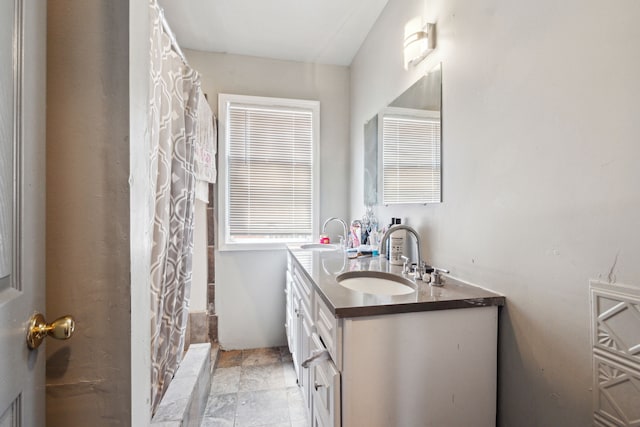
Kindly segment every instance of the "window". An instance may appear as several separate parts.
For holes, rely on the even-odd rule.
[[[318,150],[319,102],[315,101],[269,98],[219,94],[221,181],[219,185],[220,207],[224,209],[219,216],[221,234],[219,245],[221,250],[242,249],[265,249],[283,247],[283,243],[312,241],[318,228],[317,154]]]
[[[382,164],[381,185],[383,196],[383,204],[436,203],[441,201],[441,159],[440,152],[441,142],[440,121],[439,112],[398,108],[389,108],[381,113],[382,119],[381,134]]]

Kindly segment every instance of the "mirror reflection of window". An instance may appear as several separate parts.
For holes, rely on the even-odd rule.
[[[377,142],[378,138],[378,116],[376,115],[364,124],[364,151],[363,155],[364,165],[364,204],[367,206],[373,206],[377,204],[378,200],[377,178],[378,164],[378,146]]]
[[[398,204],[416,204],[437,203],[441,201],[441,160],[440,149],[441,145],[440,118],[440,111],[433,111],[393,108],[387,108],[380,113],[382,126],[380,132],[382,144],[382,201],[383,205]]]

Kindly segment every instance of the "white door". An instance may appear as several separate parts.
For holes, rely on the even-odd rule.
[[[29,350],[26,341],[26,329],[29,318],[36,311],[45,312],[45,152],[46,2],[19,0],[0,0],[0,427],[45,426],[45,349]]]

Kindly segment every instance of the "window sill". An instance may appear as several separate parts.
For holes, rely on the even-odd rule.
[[[310,243],[313,241],[308,240],[304,241],[279,242],[265,243],[232,243],[220,244],[218,251],[221,252],[254,251],[262,251],[283,250],[287,250],[287,245],[292,244],[301,244]]]

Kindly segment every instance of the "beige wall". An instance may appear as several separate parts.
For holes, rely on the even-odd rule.
[[[345,217],[348,211],[349,125],[349,71],[347,67],[311,64],[234,55],[185,50],[190,65],[201,74],[203,88],[213,109],[217,113],[217,93],[320,100],[321,107],[320,144],[320,220],[333,216]],[[219,317],[219,340],[222,346],[229,349],[285,345],[284,318],[284,291],[286,260],[286,250],[270,251],[216,252],[216,312]]]
[[[507,304],[500,321],[499,425],[508,426],[590,426],[591,372],[588,280],[597,277],[640,286],[640,207],[639,184],[640,132],[640,57],[635,40],[640,40],[640,2],[627,0],[611,4],[591,0],[508,2],[489,0],[390,0],[351,66],[351,216],[360,216],[363,197],[363,123],[410,85],[430,66],[443,62],[443,204],[427,206],[377,207],[380,219],[385,222],[398,215],[421,232],[426,261],[451,270],[453,275],[506,294]],[[438,46],[434,54],[415,70],[403,71],[401,50],[404,23],[416,15],[437,23]]]
[[[47,138],[47,318],[69,313],[76,318],[76,333],[70,341],[47,341],[47,426],[129,425],[131,417],[130,237],[129,172],[129,1],[48,1]]]

